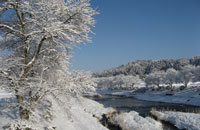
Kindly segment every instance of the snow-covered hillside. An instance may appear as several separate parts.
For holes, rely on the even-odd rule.
[[[23,128],[22,126],[31,128],[39,130],[46,129],[50,130],[50,128],[56,128],[56,130],[64,130],[68,129],[73,130],[84,130],[82,129],[89,130],[108,130],[98,121],[103,117],[100,117],[104,114],[108,114],[114,112],[114,109],[110,108],[104,108],[103,105],[89,99],[84,98],[80,97],[74,98],[75,97],[71,97],[63,96],[58,98],[63,100],[61,101],[57,99],[53,96],[48,96],[48,100],[51,100],[51,109],[45,110],[46,114],[44,118],[39,114],[40,115],[35,115],[38,120],[34,120],[27,122],[19,119],[19,117],[16,113],[16,108],[11,104],[13,103],[0,102],[0,129],[7,128],[5,127],[11,125],[11,130],[15,130],[17,124],[20,124],[21,126],[20,128]],[[1,91],[0,98],[4,100],[5,96],[10,94],[5,92],[6,91]],[[43,106],[37,109],[37,113],[41,113],[45,108],[44,103]]]
[[[127,63],[120,66],[112,69],[106,70],[104,72],[100,72],[93,74],[97,77],[107,77],[121,75],[132,75],[134,76],[139,75],[140,77],[144,77],[149,74],[153,72],[160,71],[165,71],[170,68],[172,68],[176,70],[182,70],[180,69],[184,66],[191,65],[197,66],[200,65],[200,56],[198,56],[188,59],[184,58],[178,59],[165,59],[153,61],[154,60],[139,60]]]

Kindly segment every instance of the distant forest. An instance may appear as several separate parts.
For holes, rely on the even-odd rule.
[[[100,72],[94,73],[95,78],[96,77],[107,77],[121,75],[131,75],[135,76],[139,74],[140,78],[144,78],[149,74],[158,71],[166,71],[170,68],[172,68],[178,71],[182,70],[183,67],[188,65],[199,66],[200,66],[200,56],[196,56],[188,59],[187,58],[175,59],[171,59],[153,60],[139,60],[127,63],[120,66],[116,68],[110,69],[103,72]]]

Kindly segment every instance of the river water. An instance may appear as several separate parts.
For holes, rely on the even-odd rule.
[[[135,111],[139,113],[139,115],[143,116],[144,117],[149,116],[150,114],[151,109],[155,108],[157,110],[169,110],[185,112],[193,112],[200,111],[200,107],[193,106],[187,105],[177,104],[169,103],[153,102],[140,100],[130,97],[125,97],[106,95],[102,95],[104,96],[100,98],[94,97],[89,98],[92,99],[102,104],[106,107],[111,107],[115,108],[118,112],[124,112]],[[163,123],[162,121],[164,130],[176,130],[178,129],[171,124],[164,122]]]
[[[102,104],[106,107],[111,107],[115,108],[118,112],[128,112],[134,110],[132,111],[136,111],[143,117],[148,115],[152,108],[154,108],[157,110],[171,110],[185,112],[192,112],[199,111],[200,109],[200,107],[193,106],[189,105],[185,105],[179,104],[169,103],[153,102],[140,100],[130,97],[124,97],[116,96],[104,95],[104,96],[100,98],[92,97],[92,99]]]

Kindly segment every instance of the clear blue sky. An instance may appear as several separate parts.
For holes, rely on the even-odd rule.
[[[93,42],[85,45],[79,45],[80,49],[75,49],[71,65],[73,69],[81,69],[95,71],[102,71],[106,69],[112,68],[133,60],[152,59],[154,60],[166,58],[188,58],[194,56],[200,55],[200,0],[92,0],[92,4],[95,8],[98,7],[100,15],[96,16],[97,21],[96,26],[93,30],[97,35],[91,35]]]

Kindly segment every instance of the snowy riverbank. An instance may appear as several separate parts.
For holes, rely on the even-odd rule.
[[[159,119],[162,120],[169,122],[172,124],[173,124],[179,129],[195,130],[199,130],[200,128],[200,114],[190,113],[176,112],[164,111],[166,112],[152,111],[152,114]]]
[[[163,128],[162,129],[162,124],[159,122],[149,117],[145,117],[145,118],[140,116],[139,113],[135,112],[136,111],[132,111],[127,113],[122,113],[114,117],[113,116],[112,122],[115,124],[119,124],[123,130],[162,130]]]
[[[196,106],[200,106],[200,87],[198,86],[192,87],[193,84],[192,83],[189,87],[182,90],[179,88],[177,88],[173,90],[164,88],[165,89],[155,90],[149,89],[144,87],[135,91],[136,90],[101,90],[97,91],[97,93],[102,94],[104,94],[116,96],[120,96],[133,97],[140,100],[151,101],[159,102],[174,103],[191,105]]]

